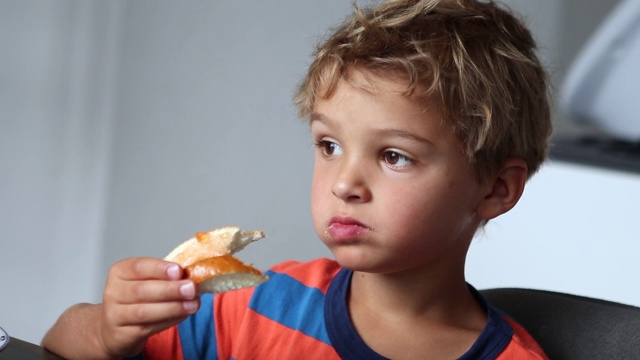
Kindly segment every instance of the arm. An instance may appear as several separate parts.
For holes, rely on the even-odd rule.
[[[183,273],[182,268],[176,264],[153,258],[131,258],[116,263],[110,270],[101,304],[78,304],[65,311],[43,339],[42,346],[53,352],[68,358],[117,359],[138,354],[142,349],[148,337],[178,323],[197,310],[199,304],[193,281],[182,279]]]

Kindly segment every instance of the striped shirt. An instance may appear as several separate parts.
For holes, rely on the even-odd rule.
[[[290,359],[385,359],[367,346],[358,335],[348,315],[347,296],[352,272],[342,268],[333,260],[319,259],[308,263],[285,262],[266,272],[271,279],[257,287],[214,295],[206,294],[201,296],[201,307],[199,311],[179,324],[149,338],[141,357],[147,359],[262,359],[267,358]],[[476,290],[470,287],[475,296],[487,309],[488,321],[483,331],[470,349],[459,359],[546,359],[545,355],[532,337],[517,323],[488,304]]]

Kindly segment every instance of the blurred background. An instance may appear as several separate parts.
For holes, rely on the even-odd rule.
[[[312,164],[312,145],[307,126],[297,118],[291,98],[310,61],[310,55],[321,36],[353,8],[350,0],[212,1],[162,1],[0,0],[0,261],[0,325],[13,337],[37,343],[63,310],[76,302],[99,302],[108,269],[114,262],[129,256],[162,256],[195,233],[226,225],[265,230],[269,237],[243,251],[242,259],[264,269],[284,259],[306,260],[330,255],[314,234],[309,214],[309,192]],[[489,223],[470,249],[467,279],[477,287],[530,287],[591,296],[640,306],[640,292],[637,288],[639,238],[637,206],[640,202],[640,171],[630,168],[589,163],[558,151],[531,181],[519,206],[510,213]],[[559,145],[567,138],[602,137],[598,128],[574,120],[557,99],[561,84],[577,54],[618,2],[591,0],[505,0],[531,27],[540,45],[540,54],[554,81],[556,140]]]

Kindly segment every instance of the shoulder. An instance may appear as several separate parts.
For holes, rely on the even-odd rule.
[[[329,285],[335,276],[339,272],[340,267],[335,261],[324,258],[314,260],[306,262],[289,261],[278,264],[265,273],[271,279],[262,285],[265,287],[277,287],[291,285],[291,283],[297,283],[306,287],[316,288],[325,294]]]
[[[513,328],[514,332],[509,343],[497,359],[530,359],[534,360],[539,359],[548,359],[544,352],[532,336],[517,322],[507,315],[501,315],[507,323]]]
[[[291,261],[285,261],[271,267],[271,270],[280,272],[289,271],[295,271],[296,269],[305,268],[307,269],[312,268],[324,269],[339,268],[339,266],[336,261],[326,258],[319,258],[314,260],[306,261],[307,262],[290,260]]]
[[[325,294],[331,282],[340,269],[339,265],[334,261],[322,258],[306,262],[288,261],[275,265],[263,273],[270,279],[254,288],[247,288],[215,295],[215,302],[217,306],[230,306],[239,310],[243,308],[256,306],[263,301],[271,306],[275,303],[274,299],[283,300],[287,298],[297,299],[298,294],[318,292],[321,297]]]
[[[537,360],[548,359],[544,352],[531,335],[519,324],[505,313],[491,305],[476,289],[469,285],[469,288],[476,299],[487,311],[488,322],[479,337],[471,348],[461,359],[479,359],[516,360]]]
[[[256,357],[242,351],[275,352],[289,353],[288,345],[295,343],[297,352],[310,351],[314,353],[327,354],[328,358],[335,358],[335,352],[330,344],[324,323],[324,299],[330,284],[340,270],[339,265],[334,261],[327,259],[319,259],[306,262],[289,261],[278,264],[265,272],[269,280],[254,288],[247,288],[215,295],[207,294],[201,296],[201,306],[199,311],[178,325],[153,336],[147,342],[145,354],[151,358],[195,358],[242,358],[241,353],[249,358]],[[261,333],[260,343],[255,342],[255,333]]]
[[[214,313],[225,312],[224,320],[230,320],[245,316],[247,308],[261,313],[267,311],[283,311],[282,304],[299,302],[301,296],[306,296],[307,301],[312,298],[323,299],[333,279],[340,269],[339,265],[334,261],[322,258],[306,262],[288,261],[279,263],[263,273],[270,279],[254,288],[249,288],[217,294],[214,301]]]
[[[307,262],[286,262],[276,265],[264,273],[270,279],[255,288],[221,294],[214,298],[214,315],[217,338],[217,344],[221,358],[256,358],[255,354],[288,354],[293,358],[302,358],[310,353],[321,354],[323,358],[335,358],[335,353],[327,335],[324,314],[324,307],[326,292],[334,277],[339,271],[339,266],[334,262],[324,258]],[[259,340],[255,337],[260,334]]]

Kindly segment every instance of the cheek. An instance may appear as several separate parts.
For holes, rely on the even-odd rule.
[[[424,223],[430,212],[429,209],[432,203],[428,198],[427,194],[396,187],[392,191],[388,191],[384,193],[379,192],[373,196],[377,196],[377,203],[376,207],[378,212],[377,220],[382,222],[399,230],[405,232],[410,231],[415,228],[418,224]]]
[[[449,236],[456,237],[470,228],[474,219],[474,212],[467,197],[467,191],[463,188],[449,187],[442,183],[440,186],[433,186],[425,185],[413,191],[397,191],[395,197],[387,198],[384,208],[387,215],[385,221],[392,222],[403,236],[412,237],[416,236],[423,237],[427,234],[431,237],[436,238]]]
[[[319,170],[317,164],[314,169],[313,177],[312,178],[310,196],[311,194],[311,210],[314,223],[317,223],[318,219],[321,215],[326,206],[325,202],[326,202],[330,194],[328,187],[329,185],[326,176],[322,176],[323,172]]]
[[[443,227],[447,227],[450,220],[455,217],[458,210],[451,206],[450,200],[440,186],[432,186],[432,184],[421,184],[421,186],[405,187],[397,187],[392,191],[387,193],[384,198],[383,202],[379,208],[383,209],[384,215],[379,219],[398,232],[409,236],[414,235],[424,236],[424,233],[437,232]]]
[[[432,202],[420,201],[414,197],[406,201],[389,201],[384,208],[387,214],[388,220],[398,224],[398,226],[406,232],[410,232],[414,229],[418,228],[426,224],[433,222],[435,216],[434,209],[431,210]]]

